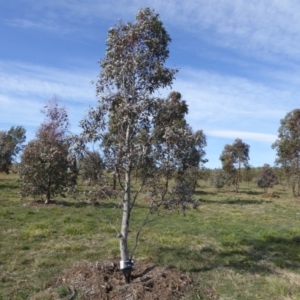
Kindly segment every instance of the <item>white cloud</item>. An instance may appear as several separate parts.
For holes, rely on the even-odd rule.
[[[40,101],[24,97],[18,98],[20,97],[11,97],[0,93],[0,103],[1,107],[0,118],[0,124],[3,124],[2,129],[7,128],[13,125],[19,125],[33,127],[40,123],[42,119],[42,115],[40,114],[40,110],[42,106],[46,101],[42,104]]]
[[[10,26],[14,27],[18,27],[26,29],[37,29],[45,31],[60,31],[62,34],[60,26],[52,24],[48,24],[41,22],[36,22],[31,20],[25,19],[21,19],[15,18],[17,19],[7,19],[5,23]],[[65,33],[70,32],[69,29],[67,32],[65,29]]]
[[[25,96],[31,95],[35,98],[49,99],[51,97],[56,94],[63,98],[77,102],[84,102],[94,97],[95,93],[95,87],[92,86],[90,82],[95,79],[96,75],[84,70],[76,70],[70,71],[48,67],[44,67],[31,64],[11,62],[0,62],[0,89],[2,94]]]
[[[95,78],[92,73],[87,70],[80,69],[71,71],[21,63],[0,61],[0,124],[2,129],[6,129],[13,125],[21,125],[28,129],[28,137],[33,138],[36,130],[44,118],[40,111],[45,103],[56,95],[58,96],[62,105],[66,106],[70,119],[73,132],[79,132],[78,123],[84,116],[89,105],[96,105],[95,86],[91,85],[90,80]]]
[[[200,1],[190,1],[180,2],[180,6],[177,1],[168,5],[173,9],[165,9],[165,3],[161,3],[161,10],[168,23],[171,22],[177,27],[184,28],[185,31],[191,31],[203,37],[212,44],[218,44],[228,48],[241,49],[248,52],[248,54],[254,55],[253,50],[266,58],[271,55],[295,55],[299,58],[300,51],[299,47],[300,39],[300,33],[298,29],[300,24],[300,2],[291,0],[287,2],[283,1],[250,1],[238,0],[234,1],[228,0],[214,0],[210,1],[202,0]]]
[[[173,89],[180,91],[189,104],[189,119],[191,124],[194,125],[203,123],[210,127],[215,126],[214,124],[221,126],[243,127],[242,130],[251,127],[258,131],[267,133],[271,129],[261,125],[271,123],[276,126],[289,110],[294,109],[294,105],[300,93],[297,87],[292,88],[288,85],[281,86],[280,89],[273,87],[247,79],[204,71],[187,69],[183,69],[178,76],[178,80],[174,84]],[[278,127],[272,129],[272,133],[276,132]]]
[[[226,130],[208,130],[207,129],[206,134],[211,136],[225,138],[230,138],[234,139],[239,138],[243,139],[248,140],[263,142],[270,144],[275,142],[277,138],[277,136],[272,134],[265,134],[257,132],[234,131]]]
[[[146,6],[153,7],[161,15],[163,22],[179,30],[193,33],[192,39],[203,38],[213,44],[217,44],[227,48],[241,50],[246,54],[257,55],[265,59],[269,59],[273,56],[280,60],[284,56],[300,59],[300,33],[298,29],[300,25],[300,2],[295,0],[284,1],[278,0],[273,1],[263,0],[259,1],[253,0],[209,0],[187,1],[173,0],[166,1],[146,0],[142,3],[138,0],[120,0],[112,2],[93,0],[87,0],[83,2],[78,0],[45,0],[38,3],[26,0],[25,2],[31,9],[23,18],[10,20],[10,25],[32,28],[36,27],[48,29],[60,27],[63,31],[67,29],[66,22],[85,24],[89,23],[98,24],[100,19],[110,20],[114,24],[118,19],[133,20],[137,9]],[[35,21],[36,18],[40,19],[43,14],[43,21]]]
[[[174,83],[173,89],[182,93],[183,98],[187,100],[189,107],[188,121],[194,129],[203,129],[207,132],[212,129],[217,130],[228,130],[232,132],[237,128],[244,132],[255,132],[263,134],[276,134],[280,120],[291,109],[299,97],[299,90],[295,89],[283,88],[278,89],[246,79],[230,76],[224,76],[212,72],[183,69]],[[54,94],[58,95],[72,112],[73,124],[77,125],[88,106],[96,104],[95,87],[89,82],[96,78],[92,71],[85,69],[76,69],[72,71],[21,63],[0,61],[0,102],[1,106],[0,121],[9,123],[12,110],[19,120],[25,124],[38,125],[40,121],[35,116],[46,101],[52,98]],[[163,97],[171,91],[162,91]]]

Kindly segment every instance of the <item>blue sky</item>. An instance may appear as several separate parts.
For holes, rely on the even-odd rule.
[[[78,123],[84,116],[88,107],[96,105],[95,86],[90,83],[96,80],[100,70],[98,60],[104,56],[107,32],[120,18],[124,21],[133,21],[138,8],[148,6],[156,10],[172,39],[167,66],[180,68],[172,89],[181,93],[189,106],[188,121],[194,130],[203,129],[207,137],[206,156],[210,161],[205,165],[210,168],[221,167],[219,157],[225,145],[239,138],[250,145],[250,165],[261,166],[265,163],[273,165],[276,153],[270,147],[276,139],[280,120],[292,109],[299,108],[300,90],[300,2],[295,0],[246,0],[213,0],[133,1],[117,0],[113,1],[89,0],[46,0],[40,1],[26,0],[0,1],[0,130],[7,130],[13,125],[23,125],[27,130],[28,140],[32,139],[43,118],[40,108],[56,94],[68,110],[73,132],[79,133]],[[171,90],[161,91],[161,95],[167,95]]]

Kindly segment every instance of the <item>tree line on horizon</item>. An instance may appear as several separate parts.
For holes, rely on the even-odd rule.
[[[8,174],[10,170],[21,175],[22,189],[21,195],[46,196],[46,204],[53,196],[61,194],[64,190],[76,185],[77,176],[80,175],[86,185],[95,186],[104,180],[103,174],[105,170],[113,170],[112,165],[108,163],[108,149],[102,153],[96,150],[90,150],[84,145],[80,154],[74,152],[74,142],[78,142],[69,130],[68,116],[65,108],[59,106],[58,99],[54,98],[40,111],[47,116],[37,132],[36,139],[25,145],[26,137],[26,129],[22,126],[12,126],[8,131],[0,130],[0,171]],[[165,174],[166,179],[164,193],[167,193],[169,182],[171,178],[180,176],[180,172],[191,181],[192,190],[195,191],[198,179],[204,179],[218,189],[233,186],[238,193],[240,182],[244,181],[249,183],[253,181],[261,188],[265,190],[285,180],[285,184],[292,188],[294,196],[299,196],[299,166],[297,159],[299,150],[297,150],[297,132],[300,128],[298,124],[300,120],[300,109],[295,109],[287,114],[285,118],[280,121],[279,135],[272,148],[277,150],[277,158],[273,167],[268,164],[258,167],[254,167],[249,164],[249,159],[250,146],[238,138],[231,144],[226,144],[219,158],[223,168],[207,169],[204,164],[208,161],[204,158],[205,154],[206,139],[204,133],[200,130],[199,149],[193,148],[186,156],[182,155],[181,169],[174,167],[168,170],[169,174]],[[174,112],[181,110],[181,114],[187,114],[188,110],[186,102],[183,100],[181,104],[176,102]],[[178,94],[172,92],[166,100],[167,105],[174,105],[174,97],[182,97]],[[112,171],[112,188],[116,189],[118,175]],[[112,140],[111,133],[106,133],[105,144],[110,147]],[[45,177],[56,178],[56,182],[49,184],[42,182]],[[25,181],[30,177],[31,183]],[[181,154],[185,152],[190,149],[184,149]],[[58,147],[64,143],[64,147]],[[182,117],[181,121],[186,122]],[[163,131],[164,126],[159,130]],[[45,169],[46,165],[50,166]]]

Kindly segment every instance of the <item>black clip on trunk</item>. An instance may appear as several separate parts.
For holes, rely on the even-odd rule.
[[[125,278],[126,283],[129,284],[131,280],[131,273],[134,267],[134,263],[133,260],[128,260],[124,261],[120,261],[120,269],[123,273]]]

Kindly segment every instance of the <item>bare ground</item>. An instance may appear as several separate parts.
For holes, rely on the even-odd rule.
[[[194,284],[188,274],[175,268],[165,267],[157,265],[141,263],[137,265],[132,273],[131,283],[126,285],[123,274],[120,272],[117,261],[108,261],[92,263],[86,262],[78,263],[60,274],[54,287],[49,288],[53,291],[64,290],[68,292],[67,299],[86,299],[91,300],[102,299],[109,300],[116,299],[132,300],[143,299],[147,300],[178,299],[184,299]]]

